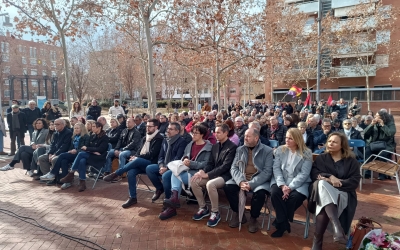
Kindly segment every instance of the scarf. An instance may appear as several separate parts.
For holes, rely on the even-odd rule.
[[[150,134],[146,134],[146,140],[140,152],[140,155],[143,155],[148,153],[150,149],[150,143],[153,138],[158,134],[159,130],[156,130],[153,134],[149,135]]]
[[[278,125],[274,126],[271,125],[270,128],[271,134],[270,139],[275,140],[275,133],[278,128]]]
[[[15,131],[20,129],[19,116],[20,111],[19,113],[19,111],[15,113],[13,111],[12,114],[12,130]]]
[[[170,162],[170,156],[172,148],[172,145],[182,136],[179,134],[176,135],[170,138],[166,138],[166,139],[168,146],[165,158],[164,163],[167,164]]]

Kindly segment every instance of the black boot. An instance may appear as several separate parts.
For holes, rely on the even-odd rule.
[[[346,238],[340,223],[338,214],[338,210],[336,205],[331,203],[324,208],[326,213],[328,216],[330,221],[331,221],[334,233],[333,234],[333,240],[334,242],[338,242],[341,244],[346,244],[347,242]]]
[[[276,238],[282,237],[285,231],[288,231],[289,234],[291,230],[290,227],[290,225],[287,221],[285,222],[280,223],[276,222],[276,226],[277,230],[273,233],[272,232],[271,237]]]

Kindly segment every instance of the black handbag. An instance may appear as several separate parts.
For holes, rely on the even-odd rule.
[[[386,142],[384,141],[374,141],[376,142],[371,142],[369,146],[370,146],[370,149],[372,153],[379,153],[381,151],[386,149]]]

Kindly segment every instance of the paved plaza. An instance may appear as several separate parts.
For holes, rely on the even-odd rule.
[[[304,225],[292,224],[292,232],[279,239],[274,239],[269,236],[273,231],[259,232],[250,235],[245,224],[240,233],[237,229],[229,228],[227,222],[221,220],[220,224],[215,228],[206,227],[206,221],[194,221],[190,218],[197,210],[197,205],[187,205],[181,200],[183,206],[178,212],[178,216],[166,221],[161,221],[157,218],[162,206],[161,202],[157,203],[151,203],[152,192],[138,191],[138,204],[128,209],[124,209],[120,206],[127,198],[127,183],[125,179],[118,183],[106,183],[100,180],[94,189],[91,189],[92,180],[88,180],[88,189],[80,194],[77,190],[77,180],[74,186],[66,190],[62,190],[58,187],[41,184],[26,175],[21,164],[17,164],[15,169],[7,172],[0,172],[0,209],[7,209],[21,216],[26,216],[36,219],[41,225],[59,232],[94,242],[105,249],[208,249],[310,249],[314,230],[311,225],[309,239],[303,239]],[[0,249],[91,249],[80,244],[55,234],[33,226],[16,218],[0,213]],[[362,216],[369,216],[382,223],[384,230],[392,233],[400,231],[400,197],[394,180],[381,181],[375,180],[373,184],[366,183],[358,194],[359,201],[355,218]],[[345,249],[339,245],[332,243],[332,235],[326,232],[324,250]],[[297,210],[296,218],[303,221],[305,216],[304,208]],[[6,156],[0,158],[0,166],[3,166],[12,159]],[[5,138],[5,151],[9,152],[9,139]],[[221,210],[224,219],[226,214],[226,210]],[[222,198],[221,203],[226,204],[226,200]],[[91,245],[95,250],[99,248]]]

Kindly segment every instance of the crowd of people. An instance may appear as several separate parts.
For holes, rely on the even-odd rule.
[[[0,170],[12,170],[20,160],[30,176],[48,185],[61,184],[62,190],[71,187],[77,170],[79,179],[79,192],[86,189],[86,176],[101,175],[104,181],[115,183],[127,176],[129,198],[121,207],[126,208],[137,205],[137,175],[146,174],[156,189],[152,198],[153,203],[164,194],[163,206],[159,219],[165,220],[177,215],[182,192],[197,201],[199,208],[192,218],[199,221],[208,216],[207,226],[216,227],[220,220],[218,189],[223,189],[234,214],[228,224],[233,228],[248,222],[248,231],[252,233],[259,231],[258,217],[268,195],[276,213],[274,224],[276,231],[270,236],[281,237],[286,231],[290,233],[295,211],[307,198],[309,211],[316,214],[316,228],[312,250],[322,249],[322,238],[329,222],[333,225],[333,241],[345,243],[345,238],[357,206],[356,189],[361,178],[358,158],[376,153],[376,149],[369,146],[375,141],[385,141],[385,149],[391,151],[395,149],[394,136],[396,132],[393,117],[383,109],[373,114],[370,110],[363,115],[361,105],[355,97],[350,105],[341,100],[328,105],[322,100],[306,108],[300,99],[293,106],[290,102],[282,103],[247,103],[244,108],[238,103],[231,103],[226,110],[212,109],[206,101],[200,112],[192,110],[167,114],[157,113],[153,118],[146,113],[128,116],[117,100],[109,111],[110,125],[102,115],[96,100],[92,101],[87,113],[81,112],[81,105],[75,101],[68,120],[57,118],[48,120],[53,108],[45,106],[47,113],[40,112],[32,121],[31,146],[23,146],[23,134],[28,126],[27,116],[21,119],[14,117],[19,112],[17,104],[12,106],[12,114],[7,116],[12,138],[11,143],[15,143],[15,136],[21,136],[21,145],[16,152],[11,148],[12,161]],[[250,219],[241,213],[239,198],[244,194],[252,193]],[[348,140],[365,140],[366,148],[350,148]],[[103,169],[102,173],[91,172],[88,166]],[[210,208],[205,201],[204,188],[211,202]],[[277,146],[270,147],[272,141],[277,142]],[[29,109],[34,110],[33,101]],[[383,181],[387,176],[379,176]]]

